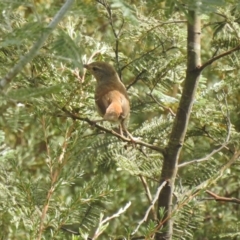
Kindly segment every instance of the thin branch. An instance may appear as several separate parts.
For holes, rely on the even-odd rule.
[[[134,59],[125,65],[121,68],[121,72],[123,70],[134,62],[153,52],[158,48],[163,45],[161,44],[159,44],[159,45],[150,50],[146,52],[140,56]],[[164,53],[175,48],[178,48],[174,46],[172,46],[170,47],[166,50],[165,49]]]
[[[167,76],[167,75],[169,71],[169,70],[166,66],[164,72],[162,68],[160,71],[162,72],[159,72],[156,76],[154,80],[155,83],[150,87],[148,88],[152,89],[150,91],[151,95],[152,93],[157,85],[157,84],[161,82],[164,77]]]
[[[238,46],[232,49],[230,49],[230,50],[216,56],[206,62],[201,66],[199,68],[200,71],[204,70],[206,67],[210,65],[217,60],[221,58],[231,54],[236,51],[240,50],[240,45],[238,45]]]
[[[145,222],[146,222],[148,217],[149,213],[154,205],[158,199],[160,193],[163,187],[166,185],[167,181],[164,181],[158,188],[154,198],[146,212],[144,217],[139,223],[136,228],[131,234],[132,235],[134,235],[138,230],[141,225]]]
[[[39,37],[39,40],[35,43],[27,54],[25,54],[23,58],[21,58],[15,66],[0,80],[0,88],[4,88],[8,84],[9,84],[16,75],[22,71],[23,67],[35,57],[37,53],[43,45],[46,40],[51,33],[56,27],[66,13],[70,8],[74,1],[75,0],[67,0],[48,26],[46,30],[42,32],[41,37]]]
[[[141,71],[135,78],[126,88],[127,90],[134,85],[137,81],[141,79],[141,75],[147,72],[148,71],[144,69],[144,70]]]
[[[221,13],[217,12],[212,12],[215,14],[222,17],[226,20],[227,18],[227,16]]]
[[[100,51],[102,50],[98,50],[94,52],[93,52],[91,56],[89,58],[87,62],[87,64],[91,63],[92,62],[94,57],[102,52]],[[83,73],[82,77],[80,77],[82,84],[85,80],[85,77],[87,70],[86,68],[83,69]]]
[[[211,200],[226,202],[230,202],[240,204],[240,199],[234,198],[223,197],[216,194],[208,190],[206,190],[206,193],[213,197],[213,199]]]
[[[146,194],[147,197],[150,204],[152,203],[152,196],[146,180],[142,175],[139,175],[141,181],[145,190]],[[153,219],[156,220],[157,220],[157,217],[154,205],[152,205],[152,209]]]
[[[61,227],[61,229],[69,233],[76,235],[80,235],[81,234],[77,231],[72,230],[65,227]],[[92,238],[86,238],[89,240]]]
[[[123,213],[130,207],[131,203],[132,202],[128,202],[124,208],[120,208],[119,211],[111,216],[104,219],[102,219],[103,217],[103,215],[100,216],[100,221],[98,226],[96,230],[92,239],[93,240],[97,239],[99,236],[100,235],[101,235],[108,225],[108,222],[114,218],[118,217]]]
[[[213,156],[215,154],[221,151],[221,150],[229,143],[225,141],[220,147],[214,150],[209,154],[206,156],[202,158],[193,160],[188,162],[183,163],[178,165],[178,169],[179,168],[192,164],[196,163],[195,164],[209,160],[209,158]]]
[[[115,48],[114,53],[115,51],[115,56],[118,72],[118,73],[121,80],[121,71],[119,65],[119,37],[120,37],[125,21],[124,23],[124,19],[122,19],[122,23],[118,31],[118,34],[115,28],[113,19],[112,10],[110,6],[107,2],[108,1],[102,0],[97,0],[97,2],[104,6],[108,14],[108,18],[110,25],[112,29],[113,34],[115,38]]]
[[[125,137],[112,130],[106,128],[100,125],[96,124],[96,122],[87,118],[83,117],[81,117],[69,111],[65,108],[62,108],[62,112],[63,110],[67,115],[69,117],[75,120],[80,120],[88,123],[89,125],[94,126],[98,129],[99,129],[114,136],[115,136],[124,141],[130,143],[138,144],[139,145],[144,146],[151,149],[159,152],[162,154],[166,153],[165,152],[165,149],[159,147],[142,141],[138,139],[134,139],[134,143],[133,140]]]
[[[42,128],[43,126],[44,135],[45,147],[46,145],[47,159],[48,157],[47,161],[51,161],[51,154],[48,142],[48,138],[46,128],[47,130],[45,116],[42,116],[41,120]]]
[[[172,116],[175,117],[176,115],[172,110],[171,108],[167,107],[166,107],[159,102],[152,94],[151,92],[150,94],[148,94],[159,106],[168,111],[169,111]]]

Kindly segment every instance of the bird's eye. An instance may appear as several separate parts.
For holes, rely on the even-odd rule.
[[[100,69],[97,67],[93,67],[93,69],[92,67],[93,71],[98,71]]]

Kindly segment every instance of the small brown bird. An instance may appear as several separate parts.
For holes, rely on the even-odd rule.
[[[112,122],[119,122],[120,126],[120,132],[122,136],[122,130],[126,131],[126,132],[131,139],[131,134],[127,130],[127,125],[130,114],[130,107],[129,98],[125,87],[121,81],[117,73],[113,67],[109,64],[104,62],[92,62],[92,63],[82,65],[96,78],[97,84],[96,82],[95,95],[95,102],[97,109],[98,113],[104,118],[102,119]]]

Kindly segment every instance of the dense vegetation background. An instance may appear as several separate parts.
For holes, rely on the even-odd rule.
[[[187,50],[187,22],[191,21],[187,10],[197,11],[202,19],[201,47],[202,63],[239,46],[240,3],[235,0],[183,1],[145,1],[123,0],[75,1],[51,34],[47,26],[65,2],[61,0],[5,1],[0,2],[0,58],[1,64],[0,75],[3,79],[44,34],[50,34],[36,56],[21,68],[21,72],[4,86],[0,98],[0,235],[1,239],[152,239],[156,231],[156,213],[163,217],[163,209],[152,209],[145,222],[139,224],[157,193],[163,158],[160,152],[145,146],[120,139],[106,130],[115,127],[108,123],[100,124],[104,128],[91,124],[90,120],[99,119],[94,106],[94,90],[95,80],[82,69],[82,64],[96,60],[109,62],[114,65],[127,88],[131,102],[131,116],[129,131],[144,142],[163,149],[167,146],[172,126],[181,96],[186,72]],[[179,159],[179,170],[176,178],[173,202],[173,239],[240,239],[239,183],[240,179],[239,153],[240,125],[240,73],[239,51],[234,51],[214,62],[203,70],[195,97],[185,140]],[[217,201],[216,195],[226,198]],[[195,159],[202,159],[184,165]]]

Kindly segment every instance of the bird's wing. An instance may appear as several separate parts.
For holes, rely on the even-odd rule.
[[[109,121],[119,121],[119,119],[123,112],[121,98],[122,100],[122,94],[118,91],[113,91],[115,90],[111,91],[110,91],[102,97],[102,101],[104,105],[105,108],[106,106],[106,110],[104,115],[103,118]]]
[[[129,100],[119,91],[115,90],[111,90],[107,89],[109,90],[105,92],[102,92],[102,94],[95,95],[95,100],[98,112],[105,120],[112,121],[117,121],[122,120],[128,117],[130,109],[129,102]]]
[[[106,110],[108,107],[110,103],[109,102],[106,95],[102,96],[95,96],[95,102],[99,115],[103,117],[105,115],[106,111]]]

